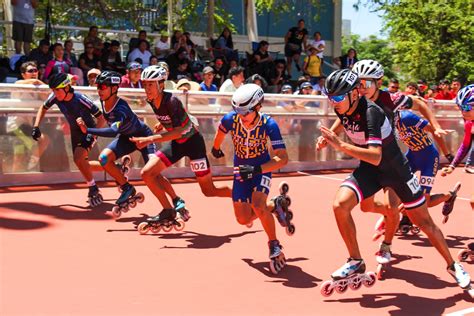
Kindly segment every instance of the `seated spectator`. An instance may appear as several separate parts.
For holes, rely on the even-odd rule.
[[[326,77],[324,76],[319,77],[319,78],[317,83],[313,85],[313,89],[317,95],[322,95],[323,93],[324,83],[325,85]]]
[[[214,92],[219,91],[217,87],[213,82],[215,76],[213,67],[208,66],[203,69],[203,73],[204,81],[200,83],[200,90],[203,91],[209,91]]]
[[[29,61],[35,61],[38,68],[43,68],[44,70],[49,61],[53,59],[52,53],[50,52],[49,48],[50,44],[48,40],[44,39],[40,40],[38,48],[32,49],[27,59]]]
[[[186,35],[185,37],[184,34],[180,36],[177,42],[174,46],[173,49],[176,51],[182,48],[183,49],[185,49],[187,53],[187,56],[190,57],[190,52],[193,47],[188,45]]]
[[[173,34],[171,38],[171,41],[170,46],[172,50],[177,51],[179,47],[179,43],[180,39],[183,35],[181,31],[179,30],[174,30]]]
[[[219,57],[215,59],[214,64],[214,74],[215,74],[213,83],[214,83],[219,89],[222,84],[227,76],[228,72],[228,68],[225,65],[224,59],[223,57]]]
[[[119,51],[120,45],[120,44],[117,40],[112,40],[108,49],[104,53],[101,58],[101,63],[103,71],[104,70],[109,70],[114,71],[120,73],[125,73],[125,65],[123,61],[122,63],[122,59]]]
[[[282,86],[281,91],[282,94],[287,94],[292,95],[293,93],[293,89],[291,85],[290,84],[286,84]]]
[[[239,66],[238,67],[230,68],[228,77],[230,77],[225,81],[224,81],[219,90],[219,92],[234,92],[243,84],[245,80],[244,75],[244,68]]]
[[[431,85],[427,91],[424,96],[425,99],[434,99],[435,95],[437,94],[439,90],[437,85]]]
[[[139,43],[138,47],[133,50],[128,57],[128,61],[130,62],[137,61],[137,59],[141,59],[143,68],[145,68],[149,66],[149,61],[151,56],[151,52],[147,49],[147,43],[145,40],[141,40]]]
[[[251,73],[255,73],[259,74],[264,77],[268,78],[269,72],[273,64],[273,59],[268,52],[269,44],[267,41],[261,41],[258,46],[257,50],[253,54],[249,63],[249,66]]]
[[[146,50],[150,50],[150,44],[147,39],[147,32],[144,30],[140,30],[138,34],[138,38],[131,38],[129,42],[129,50],[127,56],[135,49],[138,48],[141,41],[145,41],[147,45],[146,46]]]
[[[158,56],[152,55],[150,58],[149,62],[150,66],[153,65],[158,65],[159,61],[160,60],[156,57]]]
[[[168,41],[168,33],[164,32],[162,32],[160,38],[155,42],[154,47],[154,52],[158,59],[161,60],[165,60],[172,51],[170,48],[170,45]]]
[[[176,85],[176,90],[188,91],[191,90],[191,84],[189,80],[185,78],[183,78],[179,80]]]
[[[27,84],[40,85],[45,84],[43,81],[39,80],[39,76],[38,78],[39,72],[36,63],[33,61],[30,61],[23,63],[20,68],[22,79],[17,80],[14,84]]]
[[[399,81],[396,79],[390,79],[389,84],[387,90],[387,91],[391,93],[395,93],[399,91],[400,87]]]
[[[71,51],[75,50],[73,48],[73,41],[69,39],[64,42],[64,53],[65,59],[67,59],[71,62],[71,66],[74,67],[78,67],[78,62],[76,54]]]
[[[46,67],[43,77],[43,81],[47,83],[50,77],[59,73],[64,73],[71,74],[71,62],[64,58],[64,49],[61,43],[55,43],[53,46],[53,51],[54,59],[49,61]]]
[[[229,63],[228,65],[229,69],[234,68],[239,66],[238,61],[235,59],[231,59],[230,61],[229,59]]]
[[[189,62],[185,59],[180,61],[178,67],[175,69],[171,69],[170,72],[170,80],[172,80],[176,82],[181,79],[185,78],[189,80],[191,79],[191,75],[189,71]]]
[[[255,74],[246,79],[244,83],[246,84],[251,83],[256,84],[261,87],[264,91],[266,91],[268,87],[267,81],[260,75],[259,74]]]
[[[98,36],[98,27],[96,26],[90,26],[88,34],[84,39],[84,46],[85,48],[88,44],[92,44],[94,50],[99,51],[103,48],[103,42]]]
[[[294,101],[280,100],[279,102],[278,100],[277,106],[280,106],[284,108],[285,110],[290,111],[294,111],[298,109],[298,106],[295,105]],[[288,84],[284,84],[281,88],[281,89],[280,93],[283,94],[292,95],[293,93],[293,88],[292,86]]]
[[[341,68],[339,69],[352,69],[353,65],[358,61],[357,57],[357,53],[355,49],[351,48],[350,48],[346,54],[342,56],[334,58],[333,61],[336,64]]]
[[[191,34],[188,32],[184,32],[183,35],[186,39],[186,43],[189,48],[192,49],[196,47],[197,46],[191,39]]]
[[[95,54],[94,56],[94,47],[92,43],[87,43],[85,47],[85,52],[80,55],[79,60],[79,68],[84,72],[82,73],[87,74],[89,70],[93,69],[94,68],[101,69],[101,63],[99,59]],[[88,82],[85,82],[86,85],[88,85]]]
[[[408,95],[413,95],[417,96],[419,95],[418,90],[418,84],[414,82],[410,82],[406,84],[405,94]]]
[[[94,68],[88,71],[87,76],[88,82],[90,87],[97,87],[96,80],[96,79],[101,72],[99,69]]]
[[[269,92],[278,93],[280,90],[284,82],[289,78],[285,73],[286,66],[284,60],[280,59],[281,60],[276,60],[272,67],[270,69],[268,77],[269,87]]]
[[[214,46],[215,50],[214,55],[216,57],[224,56],[227,60],[232,60],[230,59],[238,60],[238,54],[236,50],[234,50],[234,46],[230,29],[227,27],[225,27],[220,35],[217,40]]]
[[[418,90],[419,96],[424,97],[425,94],[428,88],[426,80],[422,79],[420,79],[417,84],[418,86]]]
[[[310,53],[307,57],[305,57],[304,61],[303,72],[308,75],[310,76],[310,81],[312,85],[315,85],[323,74],[322,73],[322,61],[317,55],[317,49],[312,46],[308,48]]]
[[[122,81],[120,85],[120,87],[125,88],[142,88],[141,75],[142,69],[142,65],[136,62],[132,62],[127,65],[126,75],[122,76]]]
[[[451,84],[451,94],[454,96],[454,100],[456,97],[458,92],[461,88],[462,85],[461,84],[460,80],[456,78],[454,78]]]
[[[313,36],[313,39],[309,40],[308,41],[308,51],[310,47],[315,47],[317,50],[317,56],[322,60],[324,60],[324,58],[323,54],[326,44],[324,40],[322,40],[321,33],[318,31],[316,31]]]
[[[435,96],[434,98],[438,100],[451,100],[455,98],[456,96],[457,95],[453,95],[450,90],[450,84],[449,80],[445,79],[444,79],[440,81],[439,87],[439,91]]]
[[[168,56],[167,60],[166,61],[169,66],[170,70],[172,69],[176,69],[180,63],[180,62],[184,60],[188,60],[188,57],[186,49],[182,48],[179,48],[176,52]]]

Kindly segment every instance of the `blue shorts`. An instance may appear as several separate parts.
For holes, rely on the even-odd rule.
[[[266,173],[255,175],[252,179],[245,181],[238,180],[234,177],[232,194],[232,198],[234,202],[241,202],[252,203],[252,193],[255,191],[262,192],[268,195],[270,190],[272,176],[271,172]]]
[[[133,135],[120,135],[111,142],[107,147],[109,149],[115,153],[116,159],[120,158],[133,152],[139,150],[134,143],[129,140],[130,137],[142,137],[154,135],[151,130],[148,126],[140,132]],[[145,147],[140,150],[145,163],[147,163],[149,159],[149,155],[154,155],[157,149],[155,144],[153,143]]]
[[[429,194],[434,184],[436,174],[439,168],[439,153],[434,145],[428,147],[419,151],[414,151],[408,150],[405,155],[409,162],[410,167],[413,173],[420,170],[420,184],[422,189],[425,194]]]

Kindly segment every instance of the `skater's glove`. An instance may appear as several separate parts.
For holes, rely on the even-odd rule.
[[[450,153],[449,153],[445,155],[445,157],[448,161],[450,163],[454,160],[454,156]]]
[[[37,141],[38,141],[42,134],[39,128],[40,127],[33,127],[31,135],[34,140]]]
[[[217,158],[221,158],[225,156],[223,152],[219,147],[219,149],[215,149],[213,146],[211,152],[214,157]]]
[[[261,166],[241,165],[237,166],[239,167],[234,167],[234,174],[238,180],[248,180],[252,179],[255,175],[260,174],[262,173],[262,169]]]
[[[92,134],[89,134],[85,135],[83,140],[84,144],[84,148],[91,148],[94,144],[96,140],[94,136]]]

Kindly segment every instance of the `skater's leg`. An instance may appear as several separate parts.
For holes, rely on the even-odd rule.
[[[158,183],[163,189],[170,197],[173,200],[177,198],[177,195],[172,186],[168,178],[167,178],[160,174],[161,175],[158,175],[156,179]]]
[[[85,149],[81,147],[76,147],[74,150],[73,154],[73,158],[76,165],[83,176],[88,183],[90,183],[93,179],[92,171],[89,164],[88,157],[88,150]]]
[[[173,208],[165,193],[164,188],[160,184],[158,180],[158,176],[167,168],[166,164],[157,156],[151,156],[149,160],[141,171],[142,178],[150,190],[157,198],[160,202],[163,208],[168,209]]]
[[[399,213],[401,212],[399,210],[400,200],[396,194],[392,189],[388,188],[385,192],[386,216],[384,243],[390,245],[399,226],[400,217]]]
[[[232,191],[228,186],[216,187],[213,181],[211,173],[206,174],[201,176],[197,176],[197,180],[200,186],[202,193],[207,197],[225,197],[229,198],[232,197]]]
[[[358,202],[357,197],[354,191],[347,187],[343,186],[337,191],[335,199],[333,203],[333,209],[337,224],[341,235],[346,245],[348,251],[351,258],[360,259],[361,255],[358,245],[356,237],[356,228],[351,213],[352,209],[356,206]]]
[[[99,156],[99,160],[100,164],[102,167],[110,176],[114,178],[117,183],[121,186],[125,185],[127,183],[127,179],[122,173],[120,169],[115,165],[115,161],[117,158],[114,152],[110,149],[109,148],[105,148],[101,153]]]
[[[257,191],[252,192],[252,207],[254,212],[258,216],[267,235],[270,240],[277,240],[276,236],[275,225],[274,217],[271,212],[272,209],[267,206],[267,199],[268,195],[265,193]]]
[[[425,194],[425,197],[427,201],[428,208],[430,208],[440,204],[447,201],[451,198],[452,195],[449,193],[443,194],[445,193],[437,193],[439,194],[434,194],[428,195],[430,194]]]
[[[242,225],[246,225],[248,224],[254,219],[255,215],[252,209],[252,205],[250,203],[246,202],[235,202],[233,203],[235,216],[238,223]]]

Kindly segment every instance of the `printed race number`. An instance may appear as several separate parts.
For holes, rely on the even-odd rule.
[[[271,178],[270,178],[266,176],[262,176],[261,182],[260,185],[268,189],[269,190],[270,190],[271,184]]]
[[[416,176],[417,175],[413,175],[412,180],[411,178],[408,182],[407,180],[407,184],[410,189],[412,193],[413,194],[414,194],[418,193],[421,189],[421,187]]]
[[[190,166],[192,171],[195,172],[204,171],[208,170],[208,166],[206,158],[201,158],[203,159],[199,159],[191,161],[190,162]]]

